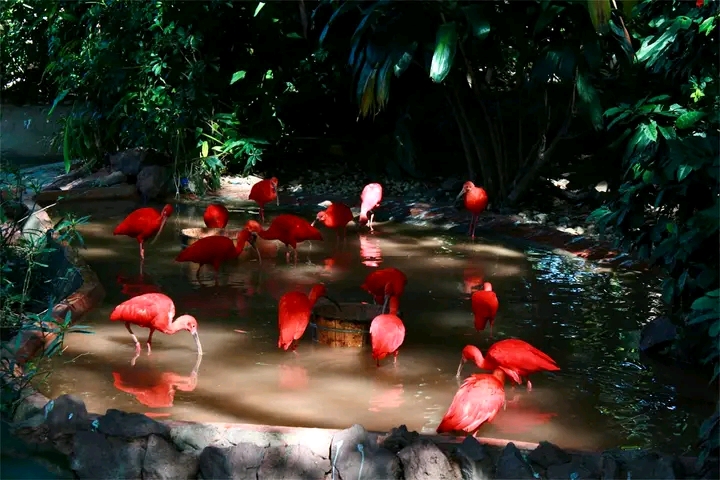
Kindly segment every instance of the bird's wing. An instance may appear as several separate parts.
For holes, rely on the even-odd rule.
[[[290,292],[281,297],[278,307],[278,324],[281,340],[285,343],[289,342],[302,336],[309,322],[309,314],[310,310],[307,296],[300,292]]]
[[[441,424],[453,430],[459,430],[469,432],[474,432],[484,423],[493,419],[505,403],[505,393],[503,388],[499,385],[497,380],[488,375],[473,375],[464,382],[456,394]]]
[[[395,351],[402,345],[405,335],[405,329],[404,325],[400,319],[394,315],[384,314],[375,318],[371,324],[370,331],[373,347],[373,351],[385,353],[391,353]]]
[[[151,327],[159,329],[164,326],[168,326],[172,321],[175,315],[175,308],[173,303],[169,298],[162,294],[156,293],[150,293],[134,297],[118,305],[113,311],[110,316],[110,321],[119,321],[130,322],[142,327]]]

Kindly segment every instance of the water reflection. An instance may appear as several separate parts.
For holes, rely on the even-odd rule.
[[[513,395],[511,392],[507,392],[508,398],[505,410],[501,411],[493,421],[493,425],[498,431],[508,435],[512,435],[525,434],[530,432],[534,429],[548,423],[559,414],[545,411],[535,405],[529,393],[517,393]]]
[[[194,391],[197,385],[199,368],[203,357],[199,354],[190,375],[181,375],[171,371],[161,371],[152,365],[149,359],[138,364],[133,367],[118,367],[112,372],[113,384],[116,389],[134,396],[140,403],[150,408],[168,408],[173,407],[175,394],[177,390],[188,392]],[[169,414],[155,412],[154,416],[164,416]],[[140,356],[136,354],[134,361]]]
[[[382,255],[382,250],[380,244],[380,238],[376,236],[359,235],[360,253],[362,264],[368,267],[379,267],[383,260]]]
[[[472,266],[464,269],[463,274],[463,292],[467,295],[471,295],[475,289],[481,289],[485,278],[485,274],[483,270],[480,266]]]
[[[298,390],[307,388],[309,380],[308,371],[303,366],[286,364],[280,364],[278,367],[278,385],[280,389],[289,390]]]
[[[392,409],[396,409],[402,406],[404,402],[404,394],[405,392],[403,384],[397,384],[389,388],[384,385],[374,387],[369,402],[370,406],[368,410],[372,412],[380,412]]]
[[[116,278],[116,282],[121,288],[121,293],[131,298],[137,296],[149,293],[162,293],[161,288],[155,284],[149,275],[143,274],[135,276],[126,276],[119,274]]]

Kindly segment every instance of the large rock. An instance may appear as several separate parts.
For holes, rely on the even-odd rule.
[[[660,316],[651,321],[644,326],[640,333],[640,339],[639,346],[640,350],[647,353],[658,350],[669,345],[676,339],[678,333],[677,328],[668,317]]]
[[[257,480],[257,474],[263,460],[266,447],[260,446],[250,443],[243,443],[227,448],[220,448],[212,446],[206,447],[202,452],[199,458],[200,477],[206,480]]]
[[[64,394],[49,402],[45,407],[45,422],[48,427],[48,433],[51,438],[64,434],[71,434],[81,430],[89,430],[90,422],[87,410],[83,400],[76,396],[72,395]]]
[[[135,148],[115,153],[109,156],[109,162],[112,170],[115,171],[121,172],[125,175],[131,176],[138,175],[142,164],[147,155],[147,150]]]
[[[354,480],[358,478],[372,478],[393,480],[402,478],[402,472],[399,458],[386,448],[378,448],[376,443],[371,440],[367,431],[360,425],[356,425],[335,434],[331,442],[330,458],[331,472],[333,478],[341,480]]]
[[[521,451],[510,441],[503,450],[497,462],[496,469],[496,478],[510,480],[530,480],[534,478],[533,471],[529,464],[524,460]]]
[[[127,438],[144,437],[151,435],[159,435],[169,439],[170,437],[170,430],[168,426],[139,413],[129,413],[114,409],[108,409],[105,415],[98,419],[98,431],[107,435]]]
[[[494,463],[486,447],[481,444],[473,435],[468,435],[459,446],[454,449],[451,455],[451,459],[456,463],[458,467],[463,480],[484,480],[492,477],[494,472]]]
[[[141,479],[143,461],[146,454],[146,439],[134,439],[126,440],[118,438],[108,437],[100,433],[94,432],[82,431],[75,434],[74,438],[73,453],[71,457],[71,467],[79,479],[95,480],[100,479]]]
[[[191,454],[179,452],[174,445],[161,436],[155,435],[150,435],[147,442],[147,446],[142,468],[142,476],[143,480],[170,480],[193,479],[197,477],[198,469],[198,457]]]
[[[324,480],[327,472],[330,470],[330,463],[328,459],[317,456],[307,447],[302,445],[285,445],[287,446],[270,447],[265,451],[262,463],[257,472],[257,478],[280,480],[284,479],[291,480],[299,479],[308,480]],[[368,478],[380,478],[374,476]]]
[[[528,455],[528,460],[536,464],[545,469],[552,465],[559,465],[567,463],[571,461],[571,455],[567,453],[555,445],[549,442],[542,441],[537,448]]]
[[[396,453],[415,442],[419,437],[418,432],[408,430],[405,424],[400,426],[392,429],[387,437],[382,441],[382,447],[394,453]]]
[[[458,478],[448,459],[440,449],[435,444],[428,440],[420,439],[409,446],[404,448],[397,454],[400,459],[403,469],[405,480],[453,480]]]
[[[169,180],[170,176],[168,169],[164,167],[156,165],[148,165],[141,169],[137,176],[136,185],[139,192],[148,199],[154,199],[164,192]]]

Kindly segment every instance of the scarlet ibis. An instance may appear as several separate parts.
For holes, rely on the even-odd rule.
[[[196,276],[198,283],[200,283],[200,271],[204,265],[212,265],[215,272],[215,282],[218,283],[219,271],[222,264],[238,257],[243,251],[247,242],[257,253],[257,250],[254,244],[256,235],[247,229],[243,229],[238,233],[236,245],[229,237],[218,235],[214,235],[201,238],[180,252],[175,259],[176,262],[190,262],[199,264]],[[258,252],[258,260],[261,262],[260,254]]]
[[[522,384],[522,378],[527,378],[527,391],[533,390],[528,375],[542,371],[559,371],[560,369],[552,358],[540,350],[520,339],[505,339],[490,346],[485,357],[477,347],[470,345],[464,347],[460,364],[456,375],[460,376],[463,364],[468,361],[473,361],[479,369],[487,370],[502,369],[516,384]]]
[[[353,220],[353,215],[350,208],[342,203],[334,202],[325,210],[317,213],[316,220],[311,223],[314,227],[315,222],[319,221],[324,224],[327,228],[336,229],[338,238],[339,238],[341,229],[343,234],[344,239],[346,235],[346,228],[348,223]]]
[[[359,223],[362,225],[368,224],[370,231],[373,231],[374,210],[381,202],[383,195],[383,189],[381,184],[377,183],[370,183],[363,188],[361,195],[361,209],[359,219]],[[368,221],[368,213],[370,213],[369,222]]]
[[[341,308],[336,301],[327,296],[327,292],[326,287],[322,284],[315,284],[308,295],[297,291],[287,292],[280,298],[278,308],[278,325],[279,331],[278,348],[286,350],[292,347],[293,352],[297,347],[297,342],[303,335],[309,323],[311,313],[315,304],[320,297],[324,297],[336,305],[339,309]]]
[[[221,204],[209,204],[204,213],[203,217],[206,227],[211,228],[225,228],[229,220],[229,212],[225,206]]]
[[[398,298],[403,294],[407,281],[407,276],[397,268],[390,268],[379,269],[368,274],[361,288],[372,295],[376,304],[386,303],[390,297],[394,297]]]
[[[259,206],[261,222],[264,222],[264,207],[267,203],[271,203],[274,199],[279,207],[279,200],[277,192],[278,180],[275,176],[271,178],[259,181],[252,186],[249,196],[249,199],[255,201]]]
[[[144,241],[155,234],[155,237],[152,243],[154,243],[160,234],[168,217],[172,214],[173,208],[169,203],[159,212],[151,207],[145,207],[137,209],[129,214],[113,231],[113,235],[125,235],[136,239],[139,244],[141,260],[144,260]]]
[[[464,204],[466,209],[471,212],[472,216],[469,233],[474,241],[475,236],[475,231],[477,224],[479,214],[483,212],[487,208],[488,202],[488,196],[485,190],[481,187],[476,187],[474,183],[469,181],[463,185],[462,189],[456,198],[456,200],[464,196]]]
[[[295,257],[295,263],[297,263],[297,244],[304,241],[313,240],[323,241],[321,232],[304,219],[300,217],[290,214],[281,214],[274,218],[266,231],[259,223],[253,220],[248,221],[245,228],[255,233],[261,238],[265,240],[278,240],[284,244],[287,248],[286,259],[289,263],[290,250],[294,251]]]
[[[397,297],[392,297],[387,299],[383,307],[383,313],[389,306],[389,312],[377,316],[372,320],[369,331],[371,336],[372,356],[376,361],[377,366],[380,367],[380,361],[388,355],[394,354],[393,364],[397,363],[398,350],[404,341],[405,335],[405,327],[402,321],[397,315],[399,302]]]
[[[485,329],[488,322],[490,326],[490,335],[492,338],[492,329],[499,306],[499,302],[495,292],[493,292],[491,283],[486,281],[483,285],[483,290],[474,291],[471,296],[471,304],[474,317],[474,324],[477,331],[481,331]]]
[[[110,320],[125,322],[126,328],[134,340],[136,349],[136,356],[141,350],[141,344],[131,328],[131,324],[151,330],[147,340],[148,356],[151,352],[151,345],[153,333],[157,330],[169,336],[186,329],[192,334],[196,344],[198,356],[203,354],[198,334],[198,322],[192,315],[181,315],[173,321],[175,314],[175,305],[169,297],[161,293],[146,293],[132,298],[116,306],[110,316]],[[135,358],[131,363],[134,364]]]
[[[455,395],[448,410],[437,428],[437,433],[447,433],[455,431],[462,431],[474,435],[485,422],[491,422],[505,405],[504,379],[505,375],[501,369],[495,369],[492,374],[474,374],[467,378],[462,384]]]

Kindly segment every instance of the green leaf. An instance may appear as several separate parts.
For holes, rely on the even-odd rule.
[[[58,104],[63,101],[70,91],[71,90],[67,89],[59,93],[54,100],[52,106],[48,112],[47,116],[50,117],[53,113]]]
[[[548,3],[543,6],[543,10],[535,24],[534,31],[535,36],[549,25],[556,19],[560,16],[560,14],[565,7],[561,5],[551,4],[553,3]]]
[[[265,5],[265,2],[259,2],[254,12],[254,15],[252,16],[256,17],[258,15]]]
[[[680,182],[684,180],[692,171],[693,167],[689,165],[680,165],[677,170],[677,180]]]
[[[657,130],[657,123],[652,119],[650,123],[642,124],[641,129],[644,135],[652,142],[656,142],[658,133]]]
[[[720,298],[720,289],[717,289],[706,293],[705,295],[708,297],[713,298]]]
[[[618,113],[627,111],[627,107],[613,107],[605,111],[603,115],[606,117],[611,117],[618,114]]]
[[[202,141],[201,148],[201,156],[203,157],[207,157],[209,152],[209,145],[207,141]]]
[[[446,78],[450,71],[452,66],[456,51],[458,39],[457,28],[455,22],[450,22],[442,25],[438,28],[435,47],[432,59],[430,71],[430,76],[433,82],[440,83]]]
[[[700,33],[705,33],[706,35],[710,35],[710,34],[714,28],[715,24],[715,16],[713,16],[706,19],[699,25],[698,29]]]
[[[692,304],[690,309],[699,311],[703,310],[712,310],[718,308],[720,300],[716,297],[711,297],[707,295],[696,299]]]
[[[482,6],[476,4],[463,8],[463,10],[470,26],[472,35],[479,40],[483,40],[488,36],[491,31],[491,24],[482,16]]]
[[[696,124],[696,123],[707,114],[705,112],[697,111],[688,111],[679,116],[675,122],[675,126],[679,129],[686,129],[691,127]]]
[[[658,125],[658,129],[661,135],[667,140],[671,140],[677,138],[674,128],[670,127],[665,127]]]
[[[230,82],[230,86],[236,82],[245,78],[247,72],[243,70],[241,70],[234,73],[233,74]]]
[[[417,42],[413,42],[408,50],[404,52],[393,68],[394,74],[398,77],[408,69],[412,62],[413,56],[418,44]]]

